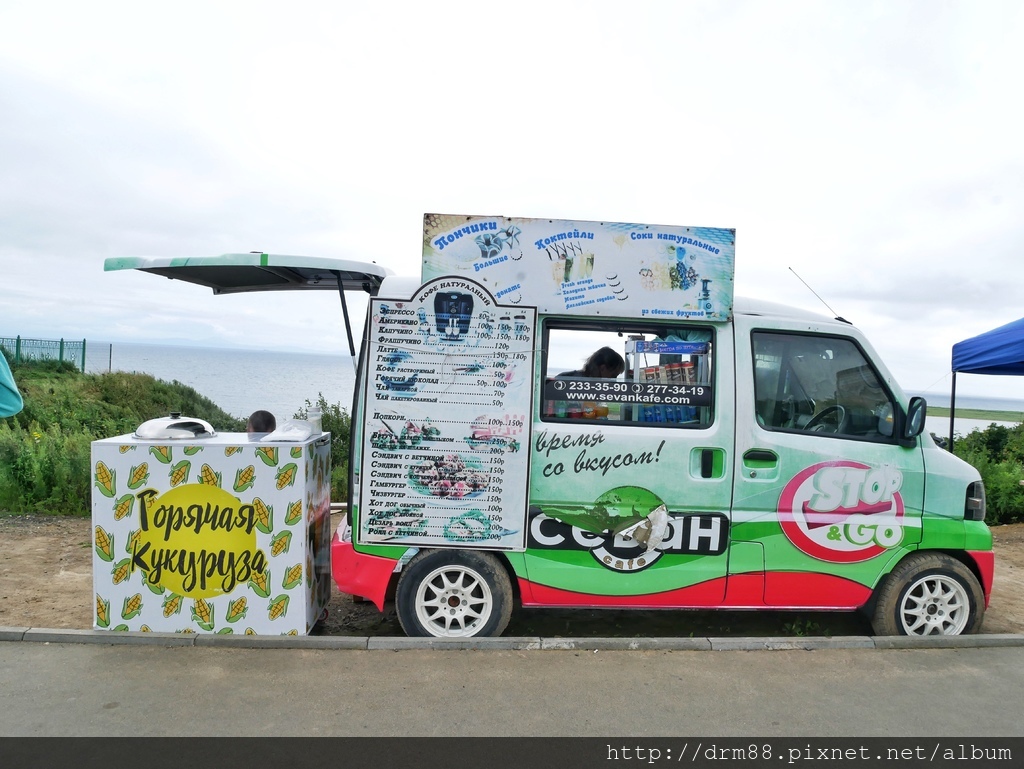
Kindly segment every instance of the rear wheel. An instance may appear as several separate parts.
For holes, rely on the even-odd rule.
[[[985,611],[983,591],[976,577],[963,563],[948,555],[940,553],[919,553],[907,557],[884,580],[877,593],[872,622],[873,629],[879,635],[957,635],[975,633],[980,629]]]
[[[417,637],[461,638],[501,635],[510,620],[512,605],[512,586],[508,575],[496,557],[486,553],[458,550],[435,550],[420,553],[404,567],[397,587],[396,610],[402,627],[407,635]]]

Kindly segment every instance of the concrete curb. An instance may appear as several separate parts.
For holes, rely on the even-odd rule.
[[[370,650],[394,650],[417,649],[450,650],[532,650],[541,648],[541,639],[534,637],[509,637],[453,639],[395,637],[370,637],[366,648]]]
[[[711,648],[716,651],[749,650],[808,650],[831,649],[877,648],[873,638],[864,636],[844,636],[840,637],[782,637],[746,638],[710,638]]]
[[[545,638],[541,639],[541,650],[585,650],[590,651],[613,650],[711,650],[711,645],[708,638],[682,638],[667,637],[663,638]]]
[[[24,635],[31,628],[25,627],[0,627],[0,641],[18,641],[23,640]]]
[[[193,646],[193,639],[190,634],[114,631],[80,630],[29,628],[24,634],[22,640],[46,643],[67,643],[124,645],[129,644],[175,646]]]
[[[195,634],[193,646],[206,647],[265,649],[271,648],[282,649],[298,648],[309,649],[347,649],[366,650],[369,639],[365,637],[339,636],[268,636],[236,634]]]
[[[320,636],[268,636],[232,634],[190,634],[12,627],[0,627],[0,642],[26,641],[40,643],[66,643],[120,645],[130,644],[172,647],[194,646],[227,648],[377,650],[479,650],[618,651],[641,650],[735,651],[854,649],[910,649],[1024,647],[1024,634],[983,634],[949,637],[878,637],[856,636],[827,637],[647,638],[562,638],[516,637],[449,639],[394,637]]]
[[[1015,646],[1024,646],[1024,635],[1014,634],[979,634],[960,636],[939,636],[914,638],[903,636],[887,636],[874,638],[875,648],[894,649],[921,648],[969,648]]]

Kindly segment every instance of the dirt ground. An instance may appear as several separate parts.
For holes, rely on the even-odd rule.
[[[92,556],[91,519],[49,516],[3,516],[0,525],[0,626],[81,629],[92,628]],[[871,635],[870,625],[860,614],[799,612],[526,610],[517,609],[505,636],[578,637],[751,636],[818,636]],[[1024,524],[993,527],[996,558],[994,592],[982,628],[983,633],[1024,633]],[[369,602],[358,603],[334,589],[326,618],[313,632],[325,635],[370,636],[403,635],[392,606],[388,605],[382,614]]]

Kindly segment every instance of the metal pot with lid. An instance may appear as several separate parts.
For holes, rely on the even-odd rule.
[[[165,440],[198,439],[207,438],[215,436],[216,432],[210,424],[204,420],[190,417],[183,417],[180,412],[172,412],[169,416],[148,420],[138,427],[133,435],[134,438],[145,440]]]

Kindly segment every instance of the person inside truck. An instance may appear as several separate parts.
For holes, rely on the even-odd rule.
[[[556,375],[556,379],[579,378],[613,379],[622,374],[625,368],[625,362],[621,355],[611,348],[606,346],[597,350],[587,359],[582,369],[564,372]],[[587,401],[565,404],[567,418],[607,418],[609,413],[607,405]],[[559,415],[557,404],[551,403],[546,406],[546,416]]]
[[[559,373],[556,378],[615,378],[622,374],[625,368],[625,362],[621,355],[610,347],[605,346],[597,350],[587,359],[582,369]]]
[[[269,433],[276,430],[276,418],[271,412],[264,410],[256,410],[250,416],[247,423],[247,431],[249,434],[258,433]]]

